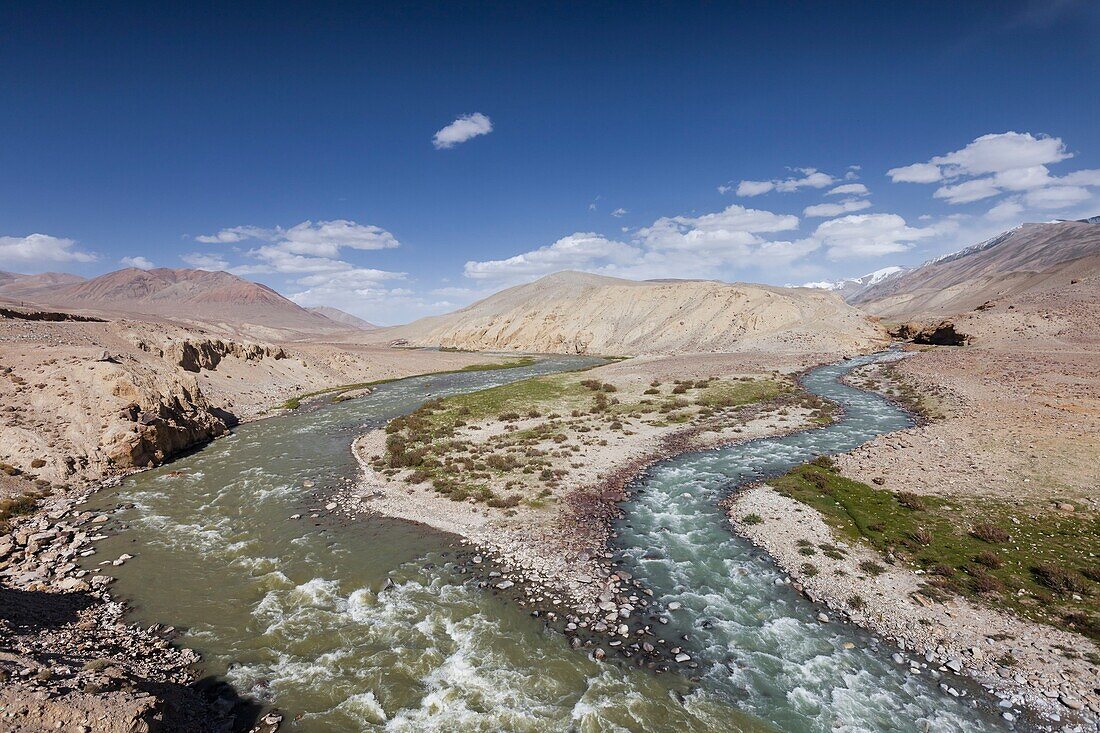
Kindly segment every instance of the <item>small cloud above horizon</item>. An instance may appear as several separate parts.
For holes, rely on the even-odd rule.
[[[76,240],[37,233],[33,233],[25,236],[0,236],[0,262],[8,261],[29,263],[38,262],[77,262],[86,263],[95,261],[99,258],[95,253],[76,249]]]
[[[437,150],[450,149],[456,145],[467,141],[475,137],[486,135],[493,131],[493,126],[489,117],[479,112],[459,116],[453,122],[437,131],[434,135],[432,141],[433,145]]]
[[[146,270],[155,268],[157,266],[151,261],[143,256],[128,256],[120,258],[119,263],[125,267]]]

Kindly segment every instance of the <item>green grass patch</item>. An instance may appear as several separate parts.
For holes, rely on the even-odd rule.
[[[818,510],[828,525],[842,537],[869,545],[927,573],[929,584],[939,590],[960,594],[1000,608],[1007,608],[1028,619],[1078,631],[1095,640],[1100,637],[1100,516],[1097,512],[1059,512],[1046,502],[1023,506],[982,498],[966,499],[921,496],[917,502],[911,494],[897,494],[842,477],[827,465],[806,464],[768,483],[778,491]],[[869,566],[864,572],[875,574]]]
[[[749,380],[728,383],[712,380],[690,383],[683,396],[669,397],[657,403],[644,404],[639,396],[618,386],[574,372],[530,378],[474,392],[431,400],[411,414],[394,419],[386,426],[387,442],[385,454],[374,463],[377,470],[412,471],[403,478],[418,484],[427,482],[438,492],[458,501],[471,500],[494,506],[512,507],[521,501],[527,506],[540,507],[555,502],[554,492],[586,446],[608,444],[602,437],[628,432],[647,413],[660,412],[667,423],[689,422],[701,412],[711,416],[725,407],[735,407],[779,395],[791,387],[779,381]]]

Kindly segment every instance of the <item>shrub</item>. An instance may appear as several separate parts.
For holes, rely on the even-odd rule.
[[[850,608],[858,610],[863,608],[867,605],[865,601],[859,594],[853,594],[848,600],[848,604]]]
[[[418,469],[419,470],[414,471],[405,478],[408,483],[417,484],[422,483],[430,478],[430,476],[426,471]]]
[[[923,497],[911,492],[898,492],[896,496],[899,504],[904,507],[916,511],[926,510],[927,505]]]
[[[832,457],[825,455],[820,455],[813,459],[810,464],[829,471],[836,471],[836,464]]]
[[[499,415],[498,419],[505,422],[518,420],[520,417],[519,413],[508,411],[510,412],[504,412]]]
[[[1065,569],[1049,563],[1044,563],[1030,569],[1032,573],[1040,584],[1059,594],[1077,593],[1084,594],[1088,592],[1087,584],[1083,576],[1073,570]]]
[[[46,462],[44,459],[38,458],[32,460],[30,466],[33,468],[40,468],[46,466]]]
[[[932,533],[928,530],[924,528],[917,528],[917,529],[909,533],[909,538],[918,545],[925,546],[930,545],[933,539]]]
[[[650,388],[645,390],[643,394],[648,395],[653,395],[660,394],[659,390],[655,388]]]
[[[812,577],[816,576],[819,572],[816,566],[811,563],[807,562],[802,564],[800,569],[802,574],[807,577]]]
[[[811,546],[803,546],[798,549],[799,554],[805,556],[811,556],[816,554],[816,549]]]
[[[1010,538],[1009,532],[998,526],[990,523],[981,523],[974,525],[970,534],[976,538],[991,544],[997,544],[1007,542]]]
[[[994,552],[986,550],[979,553],[975,556],[974,561],[983,566],[993,569],[999,568],[1003,565],[1001,558]]]
[[[885,568],[876,562],[868,560],[864,560],[859,563],[859,568],[864,572],[872,576],[876,576],[884,572]]]
[[[617,387],[615,385],[608,383],[604,383],[602,386],[602,390],[608,393],[612,393],[617,391]]]
[[[759,514],[751,513],[742,518],[742,523],[748,525],[757,525],[763,523],[763,518]]]
[[[969,568],[968,571],[972,576],[970,584],[974,591],[980,593],[984,593],[996,591],[1001,589],[1003,585],[997,578],[987,573],[979,568]]]
[[[687,389],[686,385],[681,384],[674,387],[671,394],[682,394],[686,393]]]

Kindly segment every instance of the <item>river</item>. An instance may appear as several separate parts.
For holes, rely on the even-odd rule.
[[[240,690],[288,713],[283,729],[313,733],[364,731],[966,731],[1004,730],[1006,725],[971,686],[952,681],[967,697],[950,697],[933,680],[891,660],[894,650],[851,626],[814,621],[818,608],[789,588],[768,558],[732,534],[716,503],[739,483],[782,472],[816,454],[849,450],[872,437],[908,426],[909,416],[875,395],[840,384],[837,377],[872,356],[814,370],[803,381],[809,390],[844,404],[843,419],[822,429],[687,455],[659,464],[639,478],[619,531],[619,557],[666,602],[680,602],[667,633],[687,634],[700,680],[594,661],[539,620],[452,571],[453,538],[406,523],[372,518],[354,522],[309,517],[325,493],[355,480],[358,468],[348,448],[355,435],[412,410],[426,399],[598,363],[594,358],[556,357],[515,369],[410,378],[381,386],[370,396],[240,426],[233,434],[164,467],[135,475],[92,499],[101,508],[114,508],[114,533],[88,561],[128,552],[135,558],[108,571],[117,578],[115,593],[131,601],[137,621],[170,623],[185,630],[180,642],[202,653],[206,673],[224,677]]]

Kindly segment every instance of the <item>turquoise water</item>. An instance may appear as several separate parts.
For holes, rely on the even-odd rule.
[[[136,558],[109,571],[117,576],[116,593],[133,601],[137,618],[185,628],[182,642],[203,654],[205,673],[223,676],[242,692],[282,709],[288,717],[284,730],[317,732],[356,731],[987,731],[1002,725],[993,714],[947,695],[930,681],[911,677],[872,638],[847,626],[812,622],[814,606],[775,581],[779,576],[771,562],[729,532],[716,501],[737,482],[791,465],[818,451],[840,450],[907,424],[905,415],[873,396],[833,383],[848,365],[817,370],[805,382],[813,390],[845,401],[847,411],[841,424],[809,433],[681,457],[655,467],[641,482],[621,538],[623,554],[660,598],[685,604],[674,616],[679,633],[691,633],[690,650],[702,663],[699,682],[600,662],[568,647],[563,636],[512,604],[479,589],[452,570],[453,538],[406,523],[373,518],[359,520],[309,519],[309,509],[323,505],[327,493],[356,480],[357,466],[348,448],[356,434],[410,411],[430,397],[478,389],[533,375],[583,367],[596,361],[561,357],[519,369],[415,378],[382,386],[371,396],[239,427],[233,435],[163,468],[136,475],[95,500],[104,506],[122,505],[111,521],[118,534],[101,543],[95,559],[127,551]],[[659,553],[660,560],[640,560],[643,549]]]

